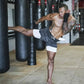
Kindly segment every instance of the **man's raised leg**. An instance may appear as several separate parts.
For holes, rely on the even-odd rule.
[[[24,29],[26,28],[19,26],[15,26],[17,27],[8,27],[8,30],[13,30],[21,33],[27,36],[33,36],[33,29]]]
[[[56,54],[55,52],[47,51],[48,59],[48,66],[47,64],[48,73],[47,84],[53,84],[52,81],[52,76],[54,68],[54,58]]]

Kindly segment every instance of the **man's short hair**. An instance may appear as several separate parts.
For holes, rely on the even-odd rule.
[[[60,4],[59,7],[60,8],[64,7],[66,11],[67,9],[68,11],[68,6],[65,4]]]

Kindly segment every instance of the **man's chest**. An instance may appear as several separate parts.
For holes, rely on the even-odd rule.
[[[63,21],[63,19],[59,19],[58,17],[54,17],[54,19],[53,24],[57,27],[62,27]]]
[[[63,23],[63,20],[57,19],[54,21],[55,26],[58,27],[62,27]]]

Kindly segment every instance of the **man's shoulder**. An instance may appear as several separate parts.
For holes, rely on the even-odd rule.
[[[51,13],[47,15],[47,18],[52,18],[50,19],[55,20],[55,17],[59,14],[57,13]]]
[[[50,13],[50,15],[55,16],[59,15],[57,14],[59,13]]]

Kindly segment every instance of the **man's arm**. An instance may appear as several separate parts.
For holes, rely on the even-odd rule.
[[[76,23],[76,20],[74,19],[72,19],[68,22],[70,23],[64,22],[62,27],[63,33],[64,35],[70,32],[73,27]]]
[[[52,13],[54,14],[49,14],[40,18],[39,20],[34,23],[39,24],[37,23],[41,22],[45,20],[53,20],[55,19],[53,17],[58,14],[56,13]]]

